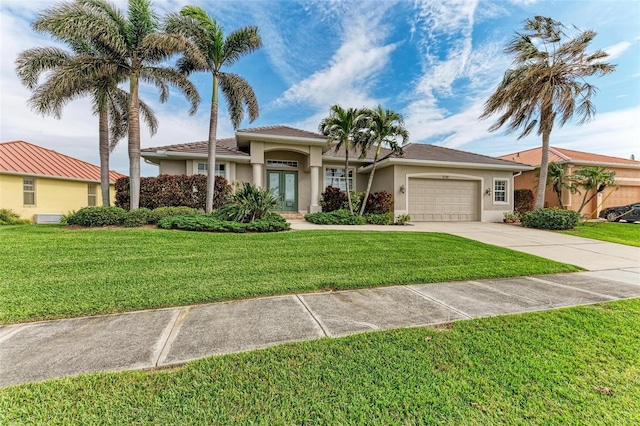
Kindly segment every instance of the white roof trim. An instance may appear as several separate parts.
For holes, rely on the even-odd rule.
[[[378,169],[396,164],[403,165],[428,166],[437,167],[462,168],[469,169],[496,170],[522,171],[525,170],[534,170],[535,167],[524,165],[508,165],[491,164],[477,163],[457,162],[426,160],[395,158],[385,158],[377,164],[376,168]],[[359,168],[358,172],[367,172],[372,168],[372,164]]]
[[[52,179],[80,182],[92,183],[96,183],[101,184],[100,180],[96,180],[80,178],[50,175],[30,173],[28,172],[18,172],[12,171],[0,170],[0,174],[29,177]],[[110,181],[110,185],[114,185],[115,183],[114,181]]]
[[[159,150],[155,152],[145,152],[141,153],[141,157],[148,159],[168,159],[166,160],[175,159],[181,160],[188,159],[208,159],[208,153],[179,152],[175,152],[163,150]],[[239,163],[250,163],[250,156],[231,155],[223,154],[221,155],[216,155],[216,159],[231,161]]]

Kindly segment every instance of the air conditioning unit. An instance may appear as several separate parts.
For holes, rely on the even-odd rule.
[[[58,224],[62,218],[63,216],[62,214],[48,213],[42,213],[38,214],[34,214],[34,222],[37,224]]]

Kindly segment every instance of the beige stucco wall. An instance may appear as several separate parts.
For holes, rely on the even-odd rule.
[[[385,189],[393,193],[395,215],[408,213],[408,193],[400,194],[400,186],[404,185],[408,189],[408,177],[421,177],[433,179],[474,180],[479,182],[481,192],[480,196],[481,222],[502,222],[504,213],[513,210],[513,173],[509,171],[503,171],[434,167],[393,165],[386,168],[393,169],[393,191]],[[493,195],[485,195],[484,190],[489,188],[493,189],[493,179],[507,179],[508,183],[507,194],[508,200],[507,204],[493,202]],[[384,169],[376,171],[374,181],[378,180],[378,173]],[[389,181],[388,177],[383,181]]]
[[[188,174],[193,174],[193,172],[187,174],[187,162],[192,163],[192,160],[161,160],[159,166],[159,174],[177,175]]]
[[[34,214],[44,213],[63,214],[88,206],[88,186],[89,182],[40,177],[35,177],[35,206],[24,206],[23,201],[23,176],[0,174],[0,208],[9,209],[26,219],[33,220]],[[102,205],[102,201],[100,184],[96,182],[96,205]],[[110,185],[110,195],[112,206],[115,200],[115,192],[114,185]]]

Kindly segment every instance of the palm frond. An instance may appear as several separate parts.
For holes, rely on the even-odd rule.
[[[43,48],[34,48],[21,52],[15,62],[16,66],[16,72],[21,82],[29,89],[33,89],[37,86],[39,78],[43,72],[51,70],[62,65],[71,59],[71,55],[62,49],[54,47],[47,47]]]
[[[254,26],[248,26],[234,31],[228,35],[224,43],[223,62],[228,66],[232,65],[244,56],[255,51],[261,47],[262,47],[262,41],[258,32],[258,28]]]
[[[154,84],[159,88],[164,87],[168,84],[174,87],[183,93],[192,106],[188,113],[194,115],[200,102],[200,97],[196,87],[186,76],[174,69],[169,67],[143,67],[140,74],[140,78],[144,81]],[[165,94],[161,89],[161,101],[164,102],[168,96],[168,90]]]
[[[239,127],[244,118],[245,108],[247,112],[251,123],[259,116],[259,108],[256,96],[254,91],[250,84],[243,78],[237,74],[227,73],[220,74],[220,86],[226,100],[230,117],[235,129]]]

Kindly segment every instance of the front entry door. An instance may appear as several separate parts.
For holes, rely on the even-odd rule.
[[[278,198],[279,202],[278,210],[296,212],[298,211],[298,199],[297,195],[298,191],[298,185],[297,172],[293,171],[284,171],[268,170],[267,173],[268,189]]]

